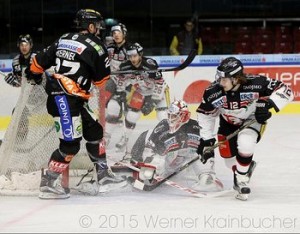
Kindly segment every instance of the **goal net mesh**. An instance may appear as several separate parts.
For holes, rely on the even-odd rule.
[[[46,168],[50,157],[52,153],[58,147],[59,142],[52,117],[47,112],[46,105],[47,95],[43,85],[31,85],[25,81],[22,84],[20,95],[12,114],[10,123],[5,133],[2,144],[0,148],[0,194],[3,195],[9,194],[24,195],[35,193],[38,191],[40,180],[41,169]],[[81,142],[81,147],[80,151],[73,159],[70,165],[70,176],[80,176],[81,169],[88,169],[93,166],[87,155],[84,138]],[[94,112],[99,114],[99,90],[95,87],[92,92],[92,96],[89,101],[89,105]]]

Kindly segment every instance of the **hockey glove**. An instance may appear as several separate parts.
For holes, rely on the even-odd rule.
[[[265,124],[268,119],[272,116],[272,113],[268,110],[273,107],[270,104],[267,100],[258,100],[256,104],[255,119],[256,117],[257,122],[261,124]]]
[[[197,151],[198,156],[199,154],[200,160],[204,165],[206,163],[208,159],[214,157],[214,150],[208,151],[206,151],[207,149],[215,144],[216,140],[216,139],[213,138],[208,140],[203,140],[201,137],[200,142]]]
[[[41,84],[42,80],[42,73],[38,74],[37,73],[33,73],[28,67],[25,72],[27,75],[27,79],[28,83],[33,84],[31,85]]]
[[[21,79],[17,76],[11,73],[9,73],[4,79],[8,84],[14,87],[20,87],[21,85]]]

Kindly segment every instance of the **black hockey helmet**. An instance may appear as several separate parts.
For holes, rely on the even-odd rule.
[[[124,36],[128,35],[127,34],[127,29],[125,25],[121,23],[119,23],[111,27],[111,32],[115,31],[119,31],[123,33]]]
[[[22,42],[24,42],[30,44],[31,48],[33,45],[33,41],[30,35],[29,34],[23,35],[24,34],[20,35],[17,41],[17,47],[19,47]]]
[[[136,43],[130,45],[127,50],[127,54],[128,56],[137,54],[141,56],[143,55],[143,48],[140,44],[136,42]]]
[[[224,59],[217,68],[216,79],[218,82],[220,78],[225,78],[223,77],[230,78],[236,78],[241,82],[239,83],[244,83],[246,82],[246,78],[244,72],[243,73],[244,68],[242,62],[238,59],[234,57],[228,57]]]
[[[76,17],[74,21],[77,29],[87,29],[89,25],[90,24],[94,24],[98,29],[102,29],[105,28],[105,23],[104,23],[102,15],[99,12],[92,9],[82,9],[77,12]]]

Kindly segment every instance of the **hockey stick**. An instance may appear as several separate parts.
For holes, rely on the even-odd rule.
[[[0,75],[4,77],[6,77],[8,75],[6,74],[0,70]]]
[[[163,72],[178,71],[186,68],[194,59],[197,54],[197,52],[194,48],[193,50],[191,50],[185,61],[178,66],[173,68],[169,68],[152,70],[136,70],[118,71],[112,72],[111,75],[118,75],[129,74],[133,74],[135,75],[140,74],[145,72],[148,73]]]
[[[147,191],[151,191],[167,181],[174,176],[178,174],[185,169],[198,160],[199,160],[199,155],[196,156],[182,166],[176,171],[175,171],[166,177],[154,184],[148,185],[144,185],[144,186],[143,190]],[[220,145],[236,136],[239,132],[253,124],[253,123],[257,120],[253,119],[232,133],[227,136],[226,137],[223,141],[221,141],[206,149],[205,152],[211,151],[220,146]]]
[[[178,184],[179,183],[167,179],[167,180],[164,181],[165,184],[170,185],[169,186],[180,190],[190,194],[193,196],[200,198],[212,197],[216,197],[224,195],[232,191],[233,190],[226,190],[215,192],[205,192],[197,191],[191,188],[183,186],[184,185]],[[147,185],[146,185],[142,182],[138,180],[133,178],[134,177],[129,177],[128,179],[133,185],[133,187],[137,188],[137,189],[146,191],[150,191],[152,190],[147,190],[145,189]],[[126,163],[122,162],[118,162],[118,163],[131,169],[134,171],[138,172],[141,170],[131,164]],[[156,181],[160,181],[164,180],[164,178],[159,176],[155,175],[154,178]]]

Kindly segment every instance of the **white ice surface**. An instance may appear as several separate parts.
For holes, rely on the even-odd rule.
[[[94,197],[75,195],[66,200],[40,200],[36,197],[0,197],[0,231],[9,233],[18,232],[61,232],[72,232],[76,233],[91,232],[103,233],[116,232],[122,233],[129,232],[179,232],[183,233],[218,232],[236,233],[241,232],[300,232],[300,115],[275,115],[269,122],[263,139],[257,146],[254,159],[259,162],[251,181],[252,192],[248,201],[244,202],[235,199],[233,193],[217,198],[196,198],[165,185],[151,192],[136,191],[129,187],[121,191],[117,191],[100,196]],[[232,174],[223,164],[222,159],[217,156],[216,167],[218,176],[223,182],[226,188],[230,188],[232,184]]]

